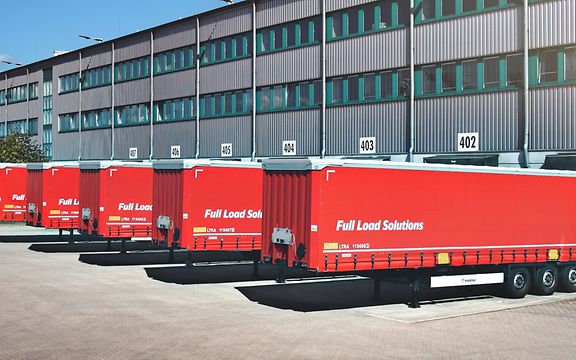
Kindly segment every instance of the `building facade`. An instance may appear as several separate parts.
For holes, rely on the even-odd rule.
[[[412,11],[409,0],[259,0],[242,2],[0,73],[0,137],[12,131],[32,132],[53,160],[200,158],[248,159],[289,156],[363,157],[390,156],[394,161],[420,161],[432,155],[474,152],[483,155],[498,155],[500,166],[539,166],[547,154],[576,150],[576,0],[530,0],[527,5],[521,0],[414,0]]]

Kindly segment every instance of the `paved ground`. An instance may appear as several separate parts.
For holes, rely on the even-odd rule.
[[[425,292],[426,300],[421,310],[408,309],[404,304],[408,297],[406,285],[383,285],[384,300],[374,304],[370,299],[372,286],[369,280],[348,277],[339,279],[293,279],[284,285],[275,285],[271,280],[249,281],[252,269],[250,264],[223,265],[214,263],[187,268],[177,264],[157,265],[166,253],[156,253],[157,259],[144,258],[143,265],[135,265],[139,252],[127,254],[132,260],[110,255],[103,266],[79,262],[79,253],[30,250],[28,243],[2,243],[0,238],[0,359],[341,359],[575,359],[576,349],[572,335],[576,330],[576,296],[562,293],[548,298],[530,297],[519,302],[500,298],[494,288]],[[271,269],[264,268],[263,278],[273,277]],[[0,235],[10,229],[4,225],[0,225]],[[89,245],[81,251],[90,252]]]

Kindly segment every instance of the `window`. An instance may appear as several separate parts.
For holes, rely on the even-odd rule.
[[[565,79],[568,80],[576,80],[576,47],[574,47],[566,49],[565,54]]]
[[[539,82],[546,82],[557,81],[558,77],[558,70],[557,51],[545,51],[540,53],[539,60]]]
[[[442,8],[442,16],[450,16],[455,15],[456,9],[456,0],[442,0],[442,4],[441,2]]]
[[[336,14],[331,17],[332,22],[332,26],[331,37],[334,38],[340,37],[344,34],[343,33],[342,14]]]
[[[352,76],[348,78],[348,100],[351,101],[358,101],[359,99],[359,77],[357,76]]]
[[[436,66],[432,65],[433,66],[426,66],[422,68],[423,84],[423,93],[426,94],[432,94],[436,92]]]
[[[310,31],[309,21],[307,20],[303,20],[305,21],[300,22],[299,27],[300,25],[300,43],[302,44],[306,44],[310,42],[310,34],[309,29]]]
[[[375,8],[372,6],[366,6],[362,8],[364,19],[364,27],[363,31],[365,32],[369,32],[375,29],[376,29],[375,18]]]
[[[260,44],[260,48],[262,52],[270,51],[271,50],[270,41],[270,31],[268,30],[264,30],[260,35],[261,42]]]
[[[299,106],[302,107],[308,107],[310,104],[310,87],[308,83],[301,83],[300,86],[300,91]]]
[[[312,29],[313,31],[313,42],[318,43],[321,41],[322,33],[322,23],[321,18],[317,17],[313,19]]]
[[[368,74],[364,76],[364,99],[367,100],[373,100],[375,97],[375,74]]]
[[[287,106],[288,108],[292,108],[297,106],[297,89],[298,85],[296,84],[291,84],[287,86]]]
[[[60,115],[59,118],[59,132],[74,131],[79,128],[78,127],[78,113],[74,113],[72,114],[68,114]]]
[[[392,24],[391,0],[385,0],[387,1],[382,1],[380,4],[380,20],[379,29],[383,29],[391,26]]]
[[[519,55],[513,55],[507,56],[507,86],[513,86],[522,87],[523,75],[523,56],[518,54]]]
[[[463,12],[471,12],[476,10],[477,0],[462,0],[462,8]]]
[[[410,22],[410,2],[408,1],[401,1],[399,2],[398,3],[398,24],[408,26]]]
[[[279,109],[283,107],[285,102],[284,101],[284,87],[280,85],[281,86],[275,86],[273,89],[273,93],[274,97],[273,106],[274,109]]]
[[[473,90],[477,89],[477,63],[474,59],[470,61],[466,61],[462,62],[462,69],[463,89],[464,91],[469,90]]]
[[[264,110],[269,110],[271,109],[270,102],[270,88],[262,88],[260,92],[261,99],[260,102],[260,109],[266,111]]]
[[[344,94],[343,89],[343,78],[337,78],[332,80],[332,99],[333,103],[339,103],[343,102],[344,99],[343,94]]]
[[[237,113],[241,113],[245,112],[243,108],[244,94],[244,92],[237,92],[234,99],[235,101],[235,106],[234,111]]]
[[[348,13],[348,34],[357,34],[359,31],[359,18],[358,20],[359,13],[357,10],[353,9]]]
[[[233,95],[232,93],[228,93],[224,95],[224,110],[225,114],[233,114]]]
[[[115,82],[122,82],[142,78],[150,76],[149,61],[149,57],[143,57],[141,58],[135,59],[128,61],[119,63],[115,65]],[[160,56],[158,54],[153,58],[156,65],[156,73],[160,73],[165,71],[165,69],[160,61]],[[105,80],[109,83],[111,82],[111,68],[105,66],[103,75]]]
[[[109,85],[111,82],[111,77],[109,71],[111,67],[110,65],[93,69],[87,70],[82,73],[82,88],[87,89],[96,87],[100,86]]]
[[[411,81],[410,76],[410,70],[408,69],[402,69],[397,71],[398,79],[398,96],[405,97],[409,96],[410,94],[410,85]]]
[[[447,92],[456,91],[456,64],[454,63],[442,64],[442,92]]]
[[[283,31],[282,27],[277,27],[275,28],[274,29],[274,49],[281,49],[283,46]]]
[[[435,0],[422,0],[422,19],[425,20],[431,19],[435,17]]]
[[[322,81],[315,81],[313,84],[313,91],[314,105],[322,105]]]
[[[392,90],[392,72],[383,72],[380,74],[381,80],[380,79],[381,87],[381,98],[385,99],[387,98],[391,98],[393,95]]]
[[[497,7],[499,4],[499,0],[484,0],[484,8]]]
[[[223,113],[223,107],[222,109],[223,103],[223,97],[221,94],[217,94],[215,95],[214,96],[214,106],[215,112],[214,110],[214,115],[222,115]]]
[[[484,60],[484,88],[486,89],[491,88],[495,88],[499,87],[499,58],[490,58]]]
[[[5,90],[0,90],[0,106],[5,105],[6,98],[6,94]]]
[[[287,32],[287,46],[290,47],[295,46],[296,44],[296,24],[292,23],[286,26]]]

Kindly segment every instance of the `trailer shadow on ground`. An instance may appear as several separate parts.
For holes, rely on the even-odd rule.
[[[120,252],[122,249],[121,241],[112,241],[109,247],[107,242],[101,240],[92,242],[78,240],[80,241],[65,243],[61,241],[57,243],[47,243],[49,244],[42,243],[32,244],[28,250],[45,253],[82,253],[99,252],[97,253],[106,252]],[[125,245],[126,251],[134,251],[157,250],[160,249],[146,242],[135,242],[127,241]]]
[[[190,253],[184,250],[175,250],[172,259],[168,250],[161,248],[163,250],[141,251],[134,251],[125,253],[87,254],[80,254],[79,261],[90,265],[107,266],[135,266],[179,264],[184,264],[188,262],[211,262],[234,261],[244,261],[254,259],[257,255],[253,252],[225,252],[217,251],[195,252]]]
[[[382,305],[403,304],[407,307],[411,299],[411,290],[408,284],[382,281],[380,298],[374,299],[373,295],[374,283],[372,279],[364,278],[348,279],[324,281],[315,281],[303,283],[292,283],[257,286],[236,287],[245,297],[254,302],[279,309],[292,310],[300,312],[311,312],[350,309]],[[490,285],[486,286],[436,289],[421,287],[420,300],[422,306],[432,304],[490,298],[501,296],[500,287]]]
[[[57,235],[9,235],[7,236],[0,236],[0,243],[60,243],[70,241],[86,241],[86,237],[79,235],[74,235],[71,237],[68,235],[61,236]]]
[[[148,277],[161,282],[183,285],[202,284],[224,283],[245,282],[259,280],[275,280],[278,274],[278,267],[268,264],[260,264],[257,278],[254,275],[254,268],[253,263],[231,263],[205,264],[193,266],[161,267],[151,268],[145,268]],[[317,277],[314,273],[303,270],[293,270],[286,271],[285,276],[289,279],[303,279]]]

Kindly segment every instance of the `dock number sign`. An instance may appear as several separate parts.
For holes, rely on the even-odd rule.
[[[360,146],[359,153],[362,154],[375,154],[376,152],[376,138],[374,137],[361,137],[360,140]]]
[[[232,144],[230,143],[224,143],[226,144],[221,144],[221,157],[232,157],[233,155],[232,148]]]
[[[459,133],[458,136],[458,145],[457,143],[458,152],[475,152],[479,151],[479,133]]]
[[[296,142],[295,140],[291,140],[289,141],[283,141],[282,146],[282,155],[285,156],[292,156],[296,155]]]
[[[171,158],[180,158],[181,156],[181,150],[179,145],[177,146],[171,146]]]
[[[129,159],[137,159],[138,157],[138,148],[130,148],[129,151]]]

